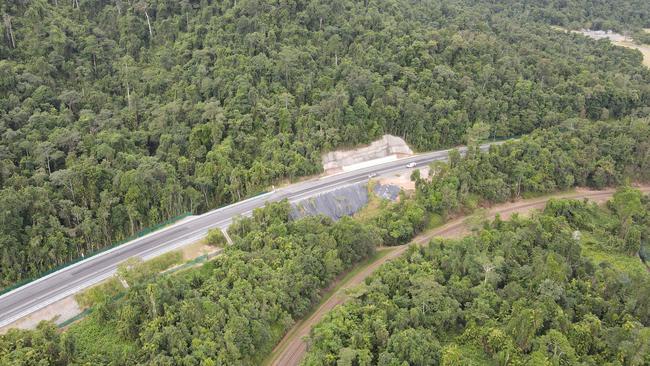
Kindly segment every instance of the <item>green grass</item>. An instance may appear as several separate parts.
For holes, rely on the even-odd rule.
[[[623,272],[638,273],[645,273],[648,271],[639,258],[627,256],[620,254],[613,254],[609,252],[594,249],[587,247],[583,247],[583,254],[588,257],[597,264],[605,263],[609,263],[616,269]]]
[[[607,238],[611,235],[611,231],[616,225],[617,219],[612,212],[608,209],[606,205],[600,205],[597,209],[589,210],[589,221],[594,229],[593,231],[581,230],[581,237],[580,242],[583,255],[593,261],[594,264],[599,265],[602,263],[607,263],[617,270],[622,272],[631,273],[648,273],[647,269],[639,257],[635,255],[634,256],[619,252],[615,249],[607,246]]]
[[[91,307],[108,299],[118,295],[121,292],[125,290],[122,285],[116,277],[111,277],[111,278],[101,283],[75,295],[75,299],[80,306],[80,307],[85,308]]]
[[[387,203],[383,203],[381,198],[374,194],[373,188],[376,184],[376,182],[371,181],[368,187],[368,203],[360,210],[354,214],[354,218],[358,220],[363,223],[367,223],[374,219],[381,211],[386,204]]]
[[[631,256],[611,250],[607,250],[601,246],[601,242],[597,236],[594,233],[582,232],[581,242],[582,254],[593,261],[595,265],[600,265],[602,263],[608,263],[615,269],[622,272],[631,273],[642,273],[647,274],[648,272],[646,267],[638,256]]]
[[[575,193],[575,188],[569,188],[571,189],[553,191],[551,192],[524,192],[520,195],[523,199],[544,198],[562,198],[561,196],[573,193]]]
[[[182,253],[179,251],[173,251],[161,255],[157,257],[142,263],[142,267],[141,270],[150,273],[159,273],[175,265],[180,264],[183,260]]]
[[[137,354],[138,348],[135,343],[128,340],[118,332],[115,322],[102,322],[94,314],[80,322],[72,325],[67,331],[77,340],[79,354],[81,359],[92,363],[99,364],[101,359],[110,360],[118,360],[125,361],[133,355]],[[117,361],[115,364],[126,363]]]
[[[430,214],[424,230],[425,231],[437,228],[445,224],[447,222],[446,221],[442,215],[435,213],[431,213],[433,214]]]

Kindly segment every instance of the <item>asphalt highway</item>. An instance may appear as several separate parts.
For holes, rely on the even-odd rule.
[[[0,327],[7,325],[44,307],[104,280],[114,274],[119,264],[128,258],[137,257],[148,259],[204,237],[209,229],[217,227],[226,229],[235,217],[250,215],[253,209],[264,206],[266,202],[279,201],[285,199],[294,202],[348,185],[367,180],[370,173],[381,175],[404,170],[407,163],[417,163],[416,169],[424,164],[447,159],[449,150],[444,150],[414,156],[369,167],[297,183],[197,216],[193,216],[175,224],[102,253],[55,272],[0,296]],[[490,144],[481,145],[481,150],[488,150]],[[459,148],[462,154],[465,148]]]

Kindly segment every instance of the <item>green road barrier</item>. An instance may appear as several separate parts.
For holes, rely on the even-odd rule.
[[[92,257],[136,239],[142,237],[187,217],[193,214],[190,211],[169,219],[161,223],[143,229],[131,236],[106,247],[98,249],[83,257],[79,257],[71,261],[58,266],[40,274],[40,275],[24,279],[16,283],[15,284],[0,291],[0,295],[5,294],[15,289],[25,285],[50,274],[70,266],[88,258]]]
[[[90,307],[85,309],[80,313],[56,325],[59,329],[64,328],[75,322],[84,318],[90,314],[94,311],[94,307]],[[113,302],[117,301],[126,295],[126,292],[120,292],[111,298],[108,302]]]
[[[87,308],[80,313],[71,318],[68,319],[57,325],[58,328],[64,328],[77,321],[85,317],[90,314],[93,310],[93,308]]]
[[[168,274],[172,274],[174,273],[203,262],[207,261],[209,255],[205,254],[200,256],[182,264],[178,266],[176,266],[167,270],[162,273],[164,275]]]
[[[164,275],[171,274],[207,261],[211,259],[222,252],[224,249],[220,249],[213,252],[202,255],[187,262],[164,271],[160,274]]]

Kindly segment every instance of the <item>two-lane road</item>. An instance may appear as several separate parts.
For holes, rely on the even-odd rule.
[[[370,173],[385,174],[403,170],[406,164],[413,162],[419,165],[447,159],[449,150],[444,150],[414,156],[361,169],[297,183],[238,203],[215,210],[199,216],[194,216],[171,226],[102,253],[46,276],[0,296],[0,327],[5,326],[50,304],[95,284],[114,274],[119,264],[130,257],[150,258],[206,236],[208,230],[215,227],[226,228],[237,215],[248,215],[255,208],[262,207],[265,203],[287,199],[293,202],[347,185],[367,180]],[[481,145],[481,150],[488,150],[489,144]]]

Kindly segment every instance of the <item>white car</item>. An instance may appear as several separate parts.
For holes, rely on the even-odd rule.
[[[369,174],[368,177],[369,179],[374,177],[378,174],[373,172]]]
[[[415,162],[411,162],[406,165],[407,168],[411,168],[415,167],[417,163]]]

